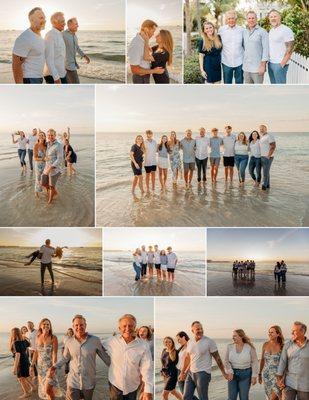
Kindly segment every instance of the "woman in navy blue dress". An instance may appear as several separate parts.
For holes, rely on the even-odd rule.
[[[221,67],[221,58],[222,44],[220,36],[216,32],[214,25],[210,22],[205,22],[203,26],[203,30],[202,37],[198,44],[199,62],[201,73],[205,80],[205,83],[220,83],[222,78]]]

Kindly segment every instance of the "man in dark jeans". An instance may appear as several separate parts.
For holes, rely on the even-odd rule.
[[[195,154],[195,159],[197,167],[198,173],[198,182],[200,183],[202,179],[201,174],[202,171],[203,173],[203,182],[206,182],[207,178],[206,177],[207,164],[208,158],[208,153],[209,139],[210,138],[206,137],[206,133],[205,128],[201,127],[199,131],[199,136],[195,138],[196,143]]]
[[[44,277],[46,269],[47,268],[49,272],[52,282],[53,286],[54,284],[54,277],[52,269],[52,257],[55,256],[55,248],[50,245],[50,239],[46,239],[45,244],[46,245],[41,246],[40,250],[41,258],[41,285],[43,288],[44,284]]]

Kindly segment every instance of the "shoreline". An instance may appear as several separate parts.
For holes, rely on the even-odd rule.
[[[1,283],[0,292],[0,296],[102,296],[102,272],[97,271],[97,274],[91,274],[91,276],[83,274],[79,274],[78,267],[71,268],[67,271],[63,268],[59,268],[55,262],[53,269],[55,281],[55,285],[52,287],[48,270],[45,271],[45,284],[44,289],[41,288],[40,279],[40,265],[36,264],[29,266],[24,266],[14,262],[5,261],[0,260],[0,279]]]
[[[255,279],[233,279],[232,274],[224,271],[217,271],[207,270],[207,295],[210,296],[307,296],[309,291],[308,289],[309,285],[309,276],[288,274],[287,275],[286,284],[279,284],[275,282],[273,274],[269,275],[258,273],[255,274]]]

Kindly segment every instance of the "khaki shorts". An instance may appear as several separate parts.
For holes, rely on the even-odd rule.
[[[61,174],[59,171],[57,174],[51,176],[51,175],[42,174],[42,186],[46,186],[48,185],[54,187],[55,187],[58,180]]]

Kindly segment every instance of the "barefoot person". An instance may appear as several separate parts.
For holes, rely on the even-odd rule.
[[[232,132],[232,128],[229,124],[225,128],[225,135],[223,138],[224,153],[223,154],[223,161],[225,172],[225,181],[227,182],[229,178],[230,182],[233,182],[233,178],[235,161],[235,147],[236,137]]]
[[[30,363],[32,363],[32,361],[35,351],[36,341],[37,331],[34,327],[34,323],[32,321],[28,321],[27,324],[28,331],[27,335],[30,345],[28,349]],[[35,364],[33,364],[33,368],[34,376],[33,378],[37,377],[37,369]]]
[[[262,180],[262,190],[266,190],[270,188],[270,170],[273,160],[274,156],[273,155],[275,151],[276,147],[276,143],[275,138],[273,134],[268,133],[266,125],[260,125],[260,136],[261,134],[260,141],[261,160]]]
[[[135,194],[135,190],[137,186],[138,185],[142,194],[144,193],[143,182],[142,167],[146,151],[144,140],[142,136],[143,135],[137,135],[135,139],[135,143],[132,146],[130,152],[131,166],[134,176],[132,184],[132,194]]]
[[[139,248],[137,248],[133,254],[133,266],[135,273],[135,281],[136,281],[140,280],[141,274],[141,260],[142,260],[141,256],[141,252]]]
[[[75,174],[76,172],[75,167],[74,169],[73,164],[76,164],[77,160],[77,156],[72,147],[70,144],[69,139],[65,139],[64,152],[66,162],[69,175]]]
[[[142,23],[140,31],[132,40],[129,46],[128,51],[128,59],[133,76],[132,78],[134,84],[150,84],[150,74],[162,74],[166,71],[162,67],[152,68],[151,67],[152,56],[149,48],[148,54],[145,54],[145,48],[149,47],[148,42],[153,36],[157,28],[157,24],[153,21],[149,20],[146,20]]]
[[[172,247],[170,246],[168,247],[167,248],[167,279],[169,282],[173,282],[174,280],[174,276],[175,270],[177,266],[178,260],[176,253],[172,251]]]
[[[204,127],[199,128],[199,134],[200,135],[195,138],[196,145],[195,154],[195,160],[197,168],[198,175],[197,179],[199,184],[203,179],[204,184],[207,180],[206,175],[207,167],[208,155],[209,139],[206,135],[206,131]],[[202,175],[203,173],[203,177],[202,179]]]
[[[161,67],[165,71],[161,74],[153,73],[152,75],[154,80],[156,84],[169,84],[170,80],[168,70],[166,65],[171,66],[173,61],[173,55],[174,47],[173,38],[170,31],[161,29],[156,36],[156,45],[152,47],[152,56],[151,69],[155,69]]]
[[[147,268],[148,258],[146,249],[145,245],[142,245],[141,248],[141,278],[146,277],[147,273]]]
[[[147,130],[146,133],[146,139],[144,142],[145,148],[144,165],[146,173],[146,184],[147,192],[151,191],[150,190],[150,180],[151,178],[151,183],[152,191],[156,190],[155,189],[155,180],[157,165],[157,143],[153,138],[153,133],[151,130]]]
[[[238,174],[240,186],[243,186],[245,181],[245,173],[248,163],[249,159],[248,150],[248,142],[246,136],[244,132],[240,132],[235,143],[235,162],[238,172]]]
[[[80,82],[77,70],[80,68],[76,60],[76,53],[78,53],[81,58],[88,64],[90,63],[90,58],[83,52],[78,43],[78,39],[76,34],[79,27],[78,22],[76,18],[72,18],[67,21],[67,30],[63,31],[62,36],[63,34],[63,38],[65,45],[65,52],[66,56],[65,61],[66,77],[68,84],[79,84]]]
[[[174,340],[170,337],[165,337],[163,340],[164,347],[161,354],[161,363],[162,367],[161,370],[161,374],[164,380],[164,387],[162,395],[162,400],[168,400],[170,394],[177,398],[178,400],[182,400],[182,396],[176,389],[178,375],[177,364],[179,360],[178,353],[176,349]]]
[[[281,388],[283,388],[283,393],[282,400],[293,400],[297,397],[298,400],[308,400],[309,396],[309,342],[306,336],[307,327],[303,322],[295,321],[292,327],[292,337],[283,347],[278,369],[277,374],[277,385]]]
[[[196,142],[192,137],[192,131],[191,129],[187,129],[185,133],[185,137],[181,140],[180,145],[183,152],[183,161],[184,173],[184,177],[186,188],[187,190],[191,185],[193,175],[195,168],[195,156]]]
[[[223,140],[222,138],[218,136],[218,129],[216,128],[212,128],[211,130],[212,136],[210,139],[210,148],[211,150],[210,155],[211,175],[211,179],[213,183],[217,183],[218,168],[219,170],[220,160],[221,158],[220,149],[223,144]]]
[[[153,277],[154,261],[154,254],[153,247],[149,245],[147,255],[147,260],[148,272],[150,277]]]
[[[45,168],[46,162],[46,153],[47,147],[46,140],[46,136],[44,132],[40,131],[38,135],[38,137],[37,141],[34,146],[33,150],[34,156],[35,178],[35,195],[37,198],[42,191],[43,191],[42,186],[42,175]]]
[[[168,170],[168,155],[170,152],[170,150],[168,142],[168,137],[165,135],[163,135],[158,146],[158,163],[159,175],[159,179],[161,186],[161,190],[165,191],[166,187],[167,178]]]
[[[56,184],[61,174],[61,167],[63,160],[63,150],[61,144],[56,139],[56,131],[53,129],[49,129],[47,135],[48,143],[47,141],[46,160],[46,165],[42,175],[42,184],[48,191],[48,203],[50,204],[57,193],[56,188]]]
[[[284,345],[284,338],[280,326],[271,326],[268,332],[269,340],[263,344],[262,350],[262,354],[260,362],[260,368],[258,377],[260,384],[264,384],[265,393],[268,400],[280,400],[282,395],[281,390],[278,386],[276,380],[276,376],[278,369],[280,359],[282,350]]]
[[[52,28],[45,36],[45,48],[46,64],[44,70],[44,77],[47,84],[67,84],[65,64],[66,50],[65,43],[62,34],[62,32],[65,26],[65,18],[63,12],[56,12],[51,16],[51,20]]]
[[[126,314],[119,318],[118,324],[119,328],[119,334],[111,337],[103,341],[103,345],[111,359],[111,363],[108,374],[110,397],[111,400],[118,400],[123,399],[132,400],[136,400],[138,390],[142,382],[144,382],[144,390],[142,400],[151,400],[154,386],[153,383],[153,361],[148,343],[137,337],[135,332],[137,323],[135,317],[130,314]]]
[[[167,255],[165,251],[166,250],[161,250],[160,255],[161,270],[162,278],[163,281],[167,281],[168,279],[168,274],[167,270],[168,260]]]
[[[228,396],[229,400],[237,400],[238,396],[242,400],[249,400],[249,393],[251,385],[255,385],[257,383],[258,369],[258,360],[256,351],[254,346],[249,338],[242,329],[236,329],[233,333],[233,344],[228,345],[225,358],[225,368],[228,375]]]
[[[110,359],[102,345],[99,338],[91,334],[86,331],[87,326],[86,319],[81,315],[76,315],[72,321],[72,327],[74,331],[74,336],[68,339],[66,342],[62,357],[59,361],[52,366],[50,370],[52,374],[68,362],[70,365],[66,383],[66,400],[77,400],[81,399],[88,400],[92,400],[96,382],[96,356],[98,355],[108,367],[110,363]]]
[[[33,161],[34,147],[36,143],[38,140],[38,131],[35,127],[32,131],[32,134],[28,136],[28,155],[29,163],[31,171],[33,171]]]
[[[169,152],[170,159],[170,163],[173,176],[173,186],[176,186],[178,180],[180,174],[181,176],[182,164],[180,152],[181,145],[180,147],[180,142],[177,138],[176,132],[175,131],[171,131],[169,141],[170,154]]]
[[[13,52],[12,66],[15,83],[36,84],[43,84],[43,72],[45,61],[45,42],[41,36],[41,32],[45,27],[46,21],[44,13],[41,8],[35,7],[29,12],[28,16],[30,23],[30,27],[17,37],[14,45]]]
[[[223,376],[227,379],[227,374],[225,373],[224,366],[218,351],[216,343],[211,338],[204,336],[203,325],[198,321],[194,321],[191,325],[191,330],[194,336],[187,344],[186,351],[186,356],[184,361],[182,370],[179,377],[179,381],[185,381],[183,399],[186,400],[192,400],[195,390],[197,390],[199,400],[208,400],[208,390],[211,377],[212,358],[214,358]]]
[[[23,399],[28,398],[35,387],[30,378],[29,365],[30,365],[27,351],[29,347],[29,342],[23,338],[21,332],[19,328],[13,328],[11,331],[9,345],[9,350],[13,353],[14,359],[13,374],[16,375],[19,382],[21,386],[23,393],[19,398]]]
[[[250,155],[249,168],[249,172],[254,182],[257,187],[260,185],[261,179],[261,159],[260,140],[260,136],[258,132],[254,131],[250,134],[249,139],[249,147]]]
[[[22,170],[22,172],[26,172],[26,163],[25,159],[26,155],[26,148],[28,141],[23,131],[18,131],[17,133],[13,134],[12,135],[12,140],[13,144],[18,144],[18,155],[20,162]],[[15,139],[15,135],[19,135],[19,139]]]
[[[41,255],[41,285],[43,288],[44,284],[44,277],[46,269],[47,268],[50,275],[52,281],[52,285],[54,285],[54,277],[52,269],[52,259],[55,255],[55,248],[50,245],[51,242],[50,239],[46,239],[45,244],[46,245],[42,245],[39,251]]]
[[[158,281],[159,280],[161,279],[161,260],[160,251],[158,245],[155,245],[154,248],[154,261],[157,277]]]

